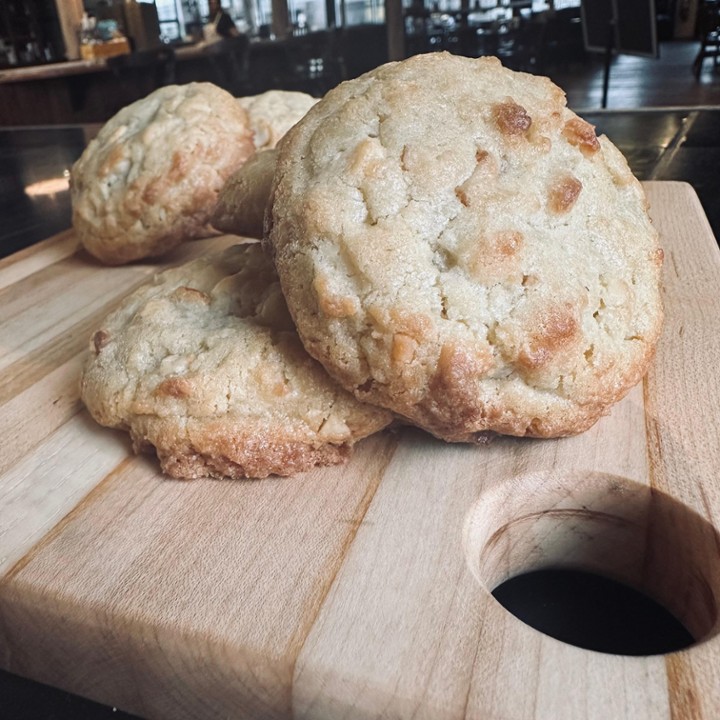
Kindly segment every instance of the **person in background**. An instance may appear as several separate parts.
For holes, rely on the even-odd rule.
[[[214,29],[217,35],[222,38],[237,37],[240,33],[231,17],[226,10],[222,7],[221,0],[209,0],[209,23]]]

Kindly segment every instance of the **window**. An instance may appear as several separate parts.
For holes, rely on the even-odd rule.
[[[385,9],[383,0],[335,0],[336,10],[336,16],[338,25],[345,25],[349,26],[367,24],[379,24],[385,22]]]
[[[169,42],[181,39],[187,35],[193,24],[199,23],[204,24],[209,20],[209,7],[208,0],[155,0],[158,11],[162,38],[165,42]],[[270,23],[271,13],[271,0],[222,0],[222,5],[228,12],[235,22],[239,30],[243,32],[255,33],[259,24]]]
[[[176,0],[156,0],[161,37],[164,42],[171,42],[180,39],[185,35],[185,31],[183,19],[181,12],[180,3]]]
[[[291,22],[296,31],[311,31],[323,30],[327,28],[327,13],[325,0],[288,0],[288,7]]]

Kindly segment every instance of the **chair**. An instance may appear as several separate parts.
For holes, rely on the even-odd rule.
[[[257,94],[273,89],[293,89],[286,86],[291,73],[288,57],[284,47],[284,41],[278,40],[263,40],[251,44],[249,58],[249,73],[250,95]]]
[[[210,67],[210,80],[237,97],[248,94],[249,84],[249,58],[250,42],[247,35],[240,35],[236,37],[224,38],[207,46],[203,55]]]
[[[497,46],[494,53],[502,60],[503,64],[514,70],[529,72],[539,72],[542,68],[544,56],[546,23],[518,17],[507,29],[505,33],[499,34],[497,38]]]
[[[155,49],[134,52],[130,54],[108,58],[106,62],[108,68],[119,81],[136,82],[140,81],[144,84],[150,83],[152,90],[174,83],[175,56],[172,48],[164,47]]]
[[[110,106],[113,113],[130,103],[147,95],[158,88],[175,82],[175,58],[174,51],[167,47],[135,52],[129,54],[107,58],[106,65],[114,81],[114,86]]]
[[[291,75],[288,80],[293,89],[301,90],[317,97],[321,97],[341,80],[343,75],[342,66],[337,54],[334,40],[336,35],[331,31],[319,31],[290,37],[284,43]]]
[[[580,8],[568,7],[546,14],[544,20],[545,24],[541,58],[538,64],[538,72],[545,72],[545,66],[565,67],[572,63],[584,63],[587,58],[584,41]]]
[[[720,3],[705,3],[699,9],[697,27],[701,43],[700,49],[693,63],[692,69],[696,79],[699,79],[702,69],[704,59],[710,57],[714,59],[714,66],[717,66],[720,53]]]

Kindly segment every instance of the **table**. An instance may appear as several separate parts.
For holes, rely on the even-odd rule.
[[[9,255],[69,226],[70,208],[66,172],[98,127],[63,127],[46,129],[0,130],[0,214],[4,221],[0,229],[0,254]],[[589,113],[584,116],[611,138],[625,153],[635,173],[642,179],[684,180],[692,184],[698,192],[716,235],[720,235],[720,208],[717,170],[720,150],[720,109],[673,109],[660,111],[604,112]],[[34,718],[126,718],[130,716],[65,693],[0,672],[0,696],[3,700],[3,713],[19,720]]]

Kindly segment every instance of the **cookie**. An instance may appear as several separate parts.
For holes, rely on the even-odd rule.
[[[238,102],[247,111],[254,134],[255,147],[259,150],[263,149],[274,148],[277,143],[292,126],[303,117],[312,106],[317,103],[317,99],[303,92],[278,90],[271,90],[258,95],[239,98]]]
[[[587,429],[645,374],[663,323],[659,284],[663,253],[648,215],[646,197],[619,150],[566,107],[564,93],[548,79],[510,71],[494,58],[473,59],[435,53],[385,65],[330,91],[281,141],[268,214],[268,239],[291,314],[305,346],[343,386],[361,400],[389,408],[442,439],[469,442],[488,432],[537,437],[569,436]]]
[[[91,254],[104,263],[114,265],[165,253],[185,240],[213,234],[208,223],[225,180],[255,151],[247,114],[232,95],[208,82],[160,88],[146,97],[124,108],[108,121],[88,146],[71,170],[72,223],[80,242]]]
[[[211,218],[212,226],[222,232],[258,239],[262,237],[265,206],[270,190],[275,161],[274,147],[287,132],[318,100],[305,93],[293,91],[271,90],[259,95],[240,98],[238,101],[248,114],[258,152],[229,177],[218,197],[218,201]]]
[[[288,475],[316,466],[343,462],[349,455],[354,442],[387,426],[392,414],[361,403],[337,385],[303,349],[286,308],[272,263],[257,244],[236,246],[157,275],[153,281],[130,294],[93,335],[81,379],[81,398],[93,417],[101,425],[129,430],[136,451],[155,448],[163,471],[176,478],[217,477],[237,478]]]
[[[219,195],[217,204],[211,218],[212,226],[223,232],[261,240],[263,236],[264,213],[270,195],[276,160],[276,149],[260,150],[252,156],[228,179]]]

